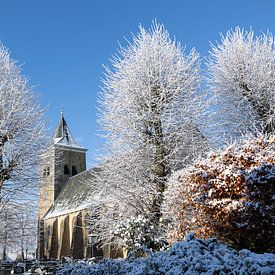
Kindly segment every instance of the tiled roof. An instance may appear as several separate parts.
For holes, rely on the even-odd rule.
[[[99,168],[92,168],[76,175],[70,178],[61,191],[59,195],[52,206],[46,214],[44,218],[45,219],[53,218],[59,216],[78,211],[88,208],[90,206],[98,204],[101,197],[98,178],[99,174]]]

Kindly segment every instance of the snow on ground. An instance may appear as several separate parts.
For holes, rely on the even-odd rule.
[[[266,253],[264,254],[257,254],[247,250],[236,251],[221,243],[216,239],[208,239],[204,241],[200,239],[193,238],[193,235],[189,235],[184,242],[175,243],[169,250],[153,253],[147,257],[141,258],[128,257],[127,259],[111,259],[105,260],[97,264],[88,264],[82,263],[72,264],[68,264],[57,274],[88,274],[101,275],[113,274],[117,275],[124,274],[165,274],[169,275],[184,274],[225,274],[259,274],[264,275],[275,274],[275,254]]]

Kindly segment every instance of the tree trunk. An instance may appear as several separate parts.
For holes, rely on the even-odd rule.
[[[7,175],[6,176],[6,171],[4,169],[3,157],[4,145],[11,137],[11,135],[9,134],[4,134],[0,136],[0,192],[2,188]]]
[[[6,244],[4,244],[3,249],[3,260],[6,260],[7,256],[7,250],[6,252],[7,247],[6,249]]]
[[[21,247],[21,254],[22,260],[25,260],[24,253],[24,248],[22,244]]]
[[[271,103],[264,102],[260,102],[255,98],[253,97],[253,93],[251,89],[249,89],[246,83],[241,83],[240,86],[243,89],[242,94],[248,101],[250,103],[258,117],[264,122],[264,126],[263,133],[265,134],[269,134],[274,132],[274,126],[273,115],[275,114],[269,114],[270,109],[271,109],[269,105]],[[271,116],[271,118],[269,122],[268,119],[270,116]]]
[[[1,195],[1,191],[4,181],[4,173],[3,168],[4,170],[3,163],[3,145],[4,144],[0,143],[0,193]],[[1,197],[0,200],[1,202]]]
[[[155,152],[154,175],[154,179],[156,186],[156,191],[157,191],[152,203],[152,218],[154,224],[158,224],[161,216],[161,212],[160,208],[163,200],[163,193],[165,189],[165,185],[167,174],[167,168],[165,162],[165,152],[163,132],[160,111],[159,107],[160,103],[160,87],[156,86],[151,89],[152,95],[154,100],[151,106],[152,111],[154,115],[155,120],[153,123],[155,137],[154,138]]]
[[[270,115],[270,120],[268,121],[267,122],[264,129],[264,134],[269,134],[274,133],[275,129],[275,121],[274,110],[272,110],[272,113]]]

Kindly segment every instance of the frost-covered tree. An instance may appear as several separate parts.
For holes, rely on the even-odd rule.
[[[20,201],[27,199],[37,191],[35,188],[37,184],[37,173],[35,173],[35,167],[38,163],[38,154],[44,142],[44,121],[43,116],[44,112],[37,103],[37,96],[32,90],[28,83],[27,79],[21,75],[20,69],[11,58],[6,48],[0,44],[0,215],[6,202],[12,200]]]
[[[34,253],[36,248],[37,225],[37,221],[36,212],[34,211],[35,207],[32,203],[28,202],[21,204],[23,203],[7,202],[5,206],[0,215],[0,247],[3,249],[0,252],[4,257],[6,256],[8,251],[17,251],[18,256],[22,259],[26,259],[29,253]]]
[[[274,117],[275,95],[275,59],[274,36],[269,33],[258,36],[254,35],[253,31],[244,31],[238,27],[233,31],[229,31],[225,36],[221,36],[221,42],[216,45],[211,45],[209,61],[207,65],[208,69],[208,81],[210,88],[217,96],[220,112],[218,112],[219,120],[223,122],[227,137],[237,137],[246,132],[254,133],[259,130],[267,133],[274,132]]]
[[[100,115],[99,122],[105,134],[106,142],[106,154],[101,173],[102,186],[109,195],[105,202],[105,211],[101,211],[96,223],[100,238],[111,241],[114,236],[109,232],[116,220],[124,219],[132,219],[140,214],[156,225],[161,215],[160,208],[167,178],[173,170],[180,168],[206,149],[206,141],[200,130],[203,123],[203,112],[207,105],[199,91],[200,77],[199,55],[194,49],[188,54],[184,52],[180,44],[170,38],[169,34],[162,24],[154,23],[149,32],[140,26],[139,32],[128,46],[120,49],[119,53],[112,59],[112,69],[107,68],[106,76],[100,99]]]

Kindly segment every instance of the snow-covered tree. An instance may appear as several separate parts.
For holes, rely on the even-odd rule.
[[[18,257],[22,259],[26,259],[29,253],[34,253],[36,247],[37,225],[37,218],[34,204],[29,202],[24,203],[8,202],[2,210],[0,217],[0,245],[3,249],[0,253],[5,257],[8,251],[17,251]]]
[[[225,36],[221,36],[221,42],[216,45],[211,45],[209,61],[207,65],[208,69],[208,84],[213,93],[217,95],[219,109],[218,118],[223,124],[226,138],[233,136],[235,138],[246,132],[254,133],[260,130],[266,133],[274,132],[274,117],[275,95],[275,59],[274,36],[269,33],[258,36],[254,35],[253,31],[245,31],[237,27],[234,31],[229,31]]]
[[[0,215],[6,202],[12,200],[18,202],[27,199],[37,192],[37,174],[34,170],[38,163],[38,155],[44,142],[45,125],[43,117],[44,112],[37,103],[37,96],[28,84],[28,80],[21,75],[20,69],[11,58],[6,48],[0,44]]]
[[[15,216],[14,224],[17,225],[16,238],[17,241],[16,244],[17,251],[21,251],[20,252],[19,254],[21,259],[27,259],[29,253],[35,253],[37,242],[37,220],[36,211],[32,211],[36,208],[31,204],[23,205],[18,206],[18,210]]]
[[[201,132],[201,127],[204,122],[203,116],[207,103],[199,91],[200,79],[199,70],[200,72],[199,56],[194,49],[187,55],[180,44],[170,38],[169,34],[162,24],[154,23],[149,32],[141,26],[138,34],[133,37],[133,42],[126,47],[121,47],[118,54],[112,59],[112,69],[107,68],[103,89],[100,98],[100,115],[99,122],[105,134],[106,142],[106,154],[103,158],[104,163],[101,173],[102,188],[105,189],[105,201],[97,221],[93,221],[101,239],[112,241],[115,236],[110,233],[115,220],[128,219],[142,215],[156,225],[160,216],[160,207],[167,178],[173,170],[182,167],[196,156],[204,151],[206,147],[206,140]]]

